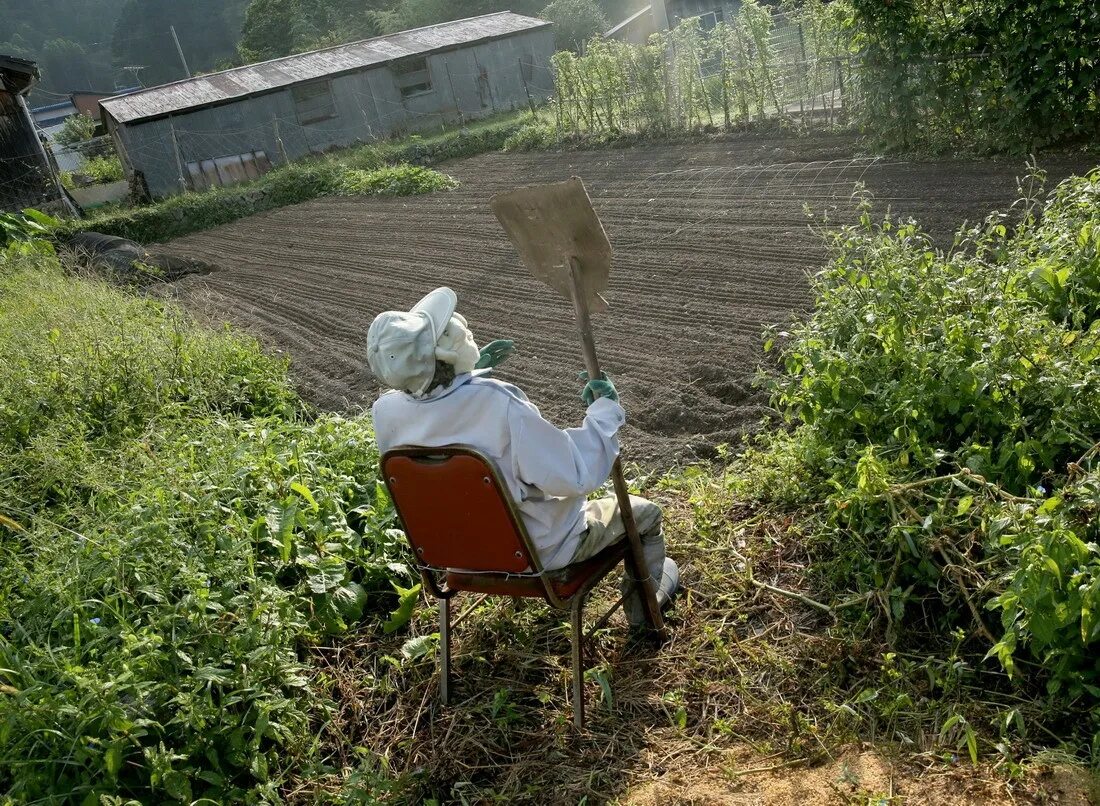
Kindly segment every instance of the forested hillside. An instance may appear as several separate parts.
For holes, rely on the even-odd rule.
[[[126,0],[0,0],[0,54],[26,57],[37,60],[43,73],[42,91],[36,93],[33,99],[41,103],[49,103],[48,93],[66,93],[73,90],[114,86],[111,52],[111,44],[115,22]]]
[[[34,105],[56,102],[76,90],[107,90],[140,84],[148,86],[185,77],[169,29],[174,25],[192,71],[208,71],[233,64],[247,0],[194,0],[186,5],[170,0],[0,0],[0,53],[33,59],[39,63],[43,80],[30,99]]]

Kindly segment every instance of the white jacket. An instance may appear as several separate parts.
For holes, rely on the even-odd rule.
[[[619,403],[602,397],[589,406],[582,427],[560,430],[544,419],[518,387],[484,376],[486,370],[457,376],[448,387],[437,388],[420,399],[396,390],[382,395],[373,405],[373,422],[380,451],[403,445],[430,447],[458,444],[470,445],[494,461],[515,502],[546,571],[568,566],[585,527],[584,497],[604,484],[619,451],[617,432],[625,422],[625,414]]]

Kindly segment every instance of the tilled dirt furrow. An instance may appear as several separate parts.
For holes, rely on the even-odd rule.
[[[767,411],[765,395],[752,384],[762,357],[760,336],[766,325],[784,326],[810,306],[808,276],[826,264],[826,246],[811,230],[804,203],[837,224],[856,220],[855,181],[876,198],[876,213],[917,217],[941,245],[964,219],[975,221],[1012,203],[1023,164],[881,160],[870,164],[850,137],[827,136],[810,139],[752,137],[708,143],[551,154],[488,154],[444,166],[462,185],[454,191],[413,198],[329,198],[270,212],[172,242],[165,250],[217,265],[213,274],[185,278],[164,291],[213,319],[229,319],[292,357],[294,376],[306,396],[324,408],[356,410],[371,403],[379,391],[365,366],[366,329],[380,310],[408,306],[437,284],[453,286],[479,341],[513,337],[518,352],[497,374],[521,386],[546,415],[565,427],[583,419],[576,373],[583,366],[569,303],[527,275],[488,207],[492,193],[581,175],[608,231],[615,255],[608,299],[611,311],[594,319],[601,359],[620,389],[629,416],[624,435],[627,457],[657,468],[713,454],[716,445],[738,441]],[[1063,158],[1046,165],[1052,181],[1090,167],[1085,161]]]

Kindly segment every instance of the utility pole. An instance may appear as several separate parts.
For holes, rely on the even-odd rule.
[[[174,40],[177,51],[186,75],[189,79],[192,75],[176,32],[174,25],[170,25],[170,32]]]

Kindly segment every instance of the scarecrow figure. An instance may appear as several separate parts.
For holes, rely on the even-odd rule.
[[[432,291],[408,311],[388,311],[377,315],[368,332],[368,363],[375,377],[394,391],[381,395],[372,408],[378,447],[383,452],[401,445],[436,447],[464,443],[493,460],[517,507],[546,572],[587,560],[626,537],[616,498],[585,499],[606,482],[619,452],[617,433],[626,419],[615,388],[609,378],[587,379],[581,397],[587,409],[582,427],[560,430],[546,420],[518,387],[489,377],[488,372],[512,353],[512,342],[500,339],[479,350],[464,318],[456,313],[457,295],[446,287]],[[677,563],[666,556],[659,506],[640,497],[630,496],[648,572],[656,583],[658,604],[666,607],[679,587]],[[633,628],[647,624],[643,599],[626,575],[621,582],[626,616]]]

